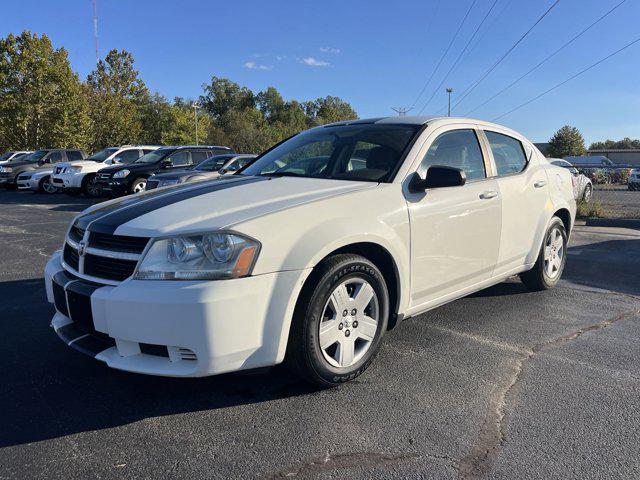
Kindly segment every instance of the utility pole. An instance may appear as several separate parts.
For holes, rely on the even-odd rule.
[[[399,116],[406,116],[406,113],[412,109],[413,108],[399,107],[391,107],[392,110],[398,113]]]
[[[446,91],[448,95],[448,115],[450,118],[451,114],[451,94],[453,91],[453,89],[451,88],[446,88]]]
[[[198,145],[199,144],[198,139],[198,124],[197,109],[201,107],[200,106],[197,102],[193,102],[192,106],[194,109],[194,113],[195,131],[196,145]]]

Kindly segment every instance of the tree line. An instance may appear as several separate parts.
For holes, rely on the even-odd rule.
[[[549,146],[546,154],[554,158],[563,158],[569,156],[576,156],[585,155],[587,151],[584,138],[580,131],[575,126],[566,125],[561,128],[553,135],[549,141]],[[640,148],[640,140],[627,138],[618,141],[608,140],[591,143],[589,150],[608,149],[633,149]]]
[[[151,93],[134,67],[134,59],[131,52],[111,50],[84,81],[72,69],[65,48],[55,48],[49,38],[25,31],[18,35],[11,34],[0,40],[0,150],[75,147],[94,152],[107,146],[126,144],[196,144],[193,102],[197,101],[201,108],[198,114],[198,130],[200,143],[227,145],[240,152],[258,153],[285,138],[310,127],[335,121],[358,118],[350,104],[338,97],[329,96],[309,101],[285,100],[275,87],[256,93],[226,78],[214,76],[204,85],[202,94],[196,99],[174,98],[172,102],[158,92]]]

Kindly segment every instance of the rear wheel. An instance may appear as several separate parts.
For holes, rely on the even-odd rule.
[[[40,181],[38,190],[42,193],[46,193],[50,194],[55,193],[59,190],[58,189],[51,181],[51,180],[50,176],[44,176]]]
[[[387,328],[389,309],[388,293],[384,279],[378,268],[366,258],[351,254],[341,254],[330,258],[320,264],[301,294],[294,316],[289,339],[286,364],[305,380],[321,386],[335,386],[355,378],[366,370],[377,354],[382,336]]]
[[[543,290],[553,288],[559,281],[563,271],[566,262],[567,242],[567,234],[563,223],[561,219],[557,217],[553,217],[545,235],[543,243],[534,267],[529,271],[521,273],[520,277],[523,283],[531,290]]]
[[[102,193],[102,189],[98,182],[95,174],[86,174],[82,181],[81,190],[86,196],[91,198],[95,198],[99,197]]]
[[[591,185],[589,183],[585,188],[583,195],[583,200],[588,203],[589,202],[591,201],[593,190]]]
[[[133,181],[133,182],[130,189],[131,193],[139,193],[145,191],[147,180],[146,178],[138,178]]]

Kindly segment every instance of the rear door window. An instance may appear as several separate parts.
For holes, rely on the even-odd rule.
[[[527,165],[527,161],[522,143],[518,140],[512,137],[499,133],[488,131],[484,131],[489,142],[494,159],[498,176],[509,175],[519,173],[523,171]]]

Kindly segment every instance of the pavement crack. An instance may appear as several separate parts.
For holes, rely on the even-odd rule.
[[[467,455],[459,461],[458,478],[463,480],[480,478],[484,478],[488,475],[496,461],[506,440],[507,421],[505,410],[509,401],[513,396],[513,392],[519,383],[524,366],[528,362],[541,352],[564,345],[579,338],[585,334],[607,328],[620,321],[635,317],[640,315],[640,309],[629,310],[598,323],[584,327],[569,333],[535,345],[528,350],[526,354],[516,359],[503,387],[496,395],[492,395],[482,427],[475,444]]]

